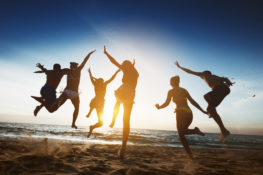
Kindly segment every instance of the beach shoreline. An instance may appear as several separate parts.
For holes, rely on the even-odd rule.
[[[171,174],[217,174],[215,175],[224,174],[253,174],[257,175],[263,173],[263,150],[228,149],[204,148],[192,148],[195,159],[193,160],[188,159],[182,148],[178,147],[158,146],[146,146],[128,145],[125,160],[120,160],[116,154],[121,145],[107,144],[90,144],[78,142],[70,142],[61,140],[49,139],[37,139],[29,138],[27,139],[0,139],[0,161],[0,170],[1,174],[89,174],[132,175],[149,174],[154,175]]]

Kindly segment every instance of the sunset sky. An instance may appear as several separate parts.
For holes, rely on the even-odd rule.
[[[170,88],[169,81],[170,77],[178,74],[181,78],[181,86],[187,89],[193,98],[205,109],[207,104],[202,96],[210,90],[202,79],[179,70],[174,64],[177,59],[182,66],[197,71],[209,70],[214,74],[227,77],[237,83],[231,88],[231,92],[217,109],[226,126],[232,133],[251,134],[263,134],[263,17],[263,2],[252,0],[220,0],[189,0],[185,1],[151,0],[122,0],[118,1],[96,0],[89,1],[57,0],[1,0],[0,5],[0,83],[0,122],[14,122],[48,124],[60,124],[71,125],[73,109],[71,102],[67,101],[57,112],[50,114],[44,108],[35,119],[33,112],[37,102],[30,98],[30,95],[40,95],[40,88],[44,85],[46,78],[44,74],[33,74],[37,69],[34,65],[39,62],[51,70],[54,63],[59,63],[64,68],[68,68],[71,61],[81,63],[87,54],[93,50],[97,50],[91,57],[82,72],[80,84],[80,112],[76,124],[84,127],[94,123],[97,119],[95,111],[90,119],[84,118],[89,109],[89,102],[94,96],[94,89],[89,79],[87,70],[89,66],[95,77],[110,78],[117,69],[102,52],[105,44],[109,53],[121,63],[125,59],[136,60],[135,66],[140,74],[136,91],[136,97],[131,119],[131,128],[176,130],[176,124],[174,112],[175,105],[171,103],[167,108],[160,110],[155,109],[154,104],[163,103]],[[122,73],[118,73],[117,77],[107,88],[105,108],[103,119],[107,128],[111,120],[115,100],[114,92],[121,84]],[[190,105],[194,115],[193,123],[190,127],[199,126],[204,132],[220,132],[214,120],[209,118]],[[116,123],[116,127],[122,127],[122,109]],[[61,91],[66,86],[66,77],[64,77],[57,91]]]

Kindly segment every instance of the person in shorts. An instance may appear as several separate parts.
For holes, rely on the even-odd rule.
[[[226,137],[231,134],[230,133],[225,127],[222,121],[220,116],[217,112],[216,108],[230,92],[230,88],[228,88],[234,84],[228,78],[224,77],[220,77],[216,75],[213,75],[210,71],[196,72],[180,66],[178,62],[176,62],[177,67],[188,73],[198,76],[203,79],[212,90],[213,91],[211,91],[204,95],[204,97],[208,104],[207,111],[209,113],[210,117],[212,117],[218,125],[221,131],[220,140],[222,142],[224,142]]]
[[[39,63],[35,66],[41,69],[41,71],[37,71],[34,73],[45,73],[46,75],[46,82],[44,86],[42,87],[40,91],[41,97],[31,96],[33,98],[42,104],[38,106],[37,105],[34,111],[34,116],[37,116],[38,113],[44,105],[44,104],[41,103],[44,102],[47,109],[49,110],[49,108],[56,100],[56,90],[58,86],[61,81],[62,77],[67,73],[67,69],[61,69],[61,66],[58,64],[57,63],[53,65],[53,70],[47,70],[44,66]]]
[[[47,108],[49,112],[53,113],[54,112],[61,106],[65,103],[67,99],[70,99],[74,107],[73,118],[71,127],[77,129],[77,127],[75,123],[78,116],[79,110],[79,102],[80,104],[79,94],[78,90],[80,81],[81,71],[90,57],[95,51],[96,50],[94,50],[87,55],[79,67],[77,62],[70,62],[70,69],[68,69],[66,70],[67,78],[67,83],[66,87],[62,93],[59,97],[59,98],[55,100],[55,101],[52,105],[48,104],[44,101],[42,101],[42,104]]]

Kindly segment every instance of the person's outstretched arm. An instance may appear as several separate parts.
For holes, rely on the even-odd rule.
[[[82,70],[89,58],[90,58],[91,54],[92,54],[97,50],[93,50],[95,51],[90,52],[85,58],[81,64],[78,68],[80,70]]]
[[[37,67],[41,69],[41,71],[36,71],[33,73],[47,73],[48,71],[45,67],[44,69],[44,65],[42,65],[39,63],[37,63],[36,66]]]
[[[224,77],[222,77],[222,80],[227,84],[225,85],[231,86],[236,82],[231,82],[228,78]]]
[[[168,91],[167,97],[165,102],[161,105],[157,104],[155,105],[157,109],[161,109],[167,107],[170,103],[172,96],[171,91]]]
[[[193,105],[198,109],[205,114],[209,114],[204,110],[200,107],[200,106],[190,95],[186,90],[187,95],[187,99],[189,100],[192,105]]]
[[[65,69],[61,69],[61,72],[64,74],[62,75],[68,74],[69,70],[68,68],[63,68]]]
[[[43,71],[36,71],[33,73],[46,73]]]
[[[118,67],[120,69],[122,69],[121,65],[106,51],[106,46],[104,46],[104,54],[106,54],[106,55],[112,63]]]
[[[90,69],[90,67],[88,70],[90,78],[91,81],[94,86],[95,81]]]
[[[188,73],[198,76],[202,78],[202,73],[200,72],[196,72],[189,69],[183,67],[179,65],[178,61],[175,62],[177,63],[175,63],[177,67]]]
[[[120,69],[118,69],[110,79],[105,82],[107,84],[108,84],[112,81],[113,81],[116,76],[120,71]]]

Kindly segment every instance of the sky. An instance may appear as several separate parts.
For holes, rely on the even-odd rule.
[[[174,111],[175,106],[172,102],[166,109],[158,110],[153,105],[163,103],[170,88],[169,81],[172,76],[179,75],[181,79],[180,85],[188,90],[191,96],[205,109],[207,105],[202,95],[211,91],[202,79],[179,70],[174,64],[176,60],[183,66],[196,71],[210,70],[213,74],[226,77],[235,82],[229,94],[217,109],[225,125],[232,133],[243,134],[258,134],[263,135],[263,77],[263,2],[252,0],[223,0],[219,1],[203,0],[172,1],[164,0],[133,0],[117,1],[95,0],[91,1],[55,0],[1,0],[0,5],[0,96],[0,122],[14,122],[48,124],[60,124],[71,125],[73,109],[71,102],[66,102],[57,112],[50,114],[44,108],[36,118],[32,114],[37,102],[30,98],[31,95],[40,95],[40,88],[45,84],[45,74],[34,74],[36,62],[43,64],[50,70],[54,63],[59,63],[63,68],[68,68],[71,61],[81,63],[89,52],[95,49],[97,50],[91,57],[82,71],[80,85],[80,112],[76,124],[85,127],[95,123],[97,119],[95,111],[89,119],[85,118],[89,108],[89,102],[94,96],[94,90],[88,76],[87,68],[91,68],[94,77],[110,78],[117,69],[107,58],[103,53],[103,46],[106,45],[108,52],[121,63],[125,59],[136,60],[135,66],[139,73],[135,102],[131,118],[131,128],[177,130]],[[111,120],[115,100],[114,92],[121,84],[122,72],[115,79],[108,87],[103,118],[105,125],[102,127],[108,127]],[[193,112],[193,120],[191,127],[198,126],[202,131],[219,133],[219,129],[215,122],[189,104]],[[66,77],[64,77],[57,90],[58,96],[66,85]],[[117,119],[116,127],[122,127],[122,108]]]

